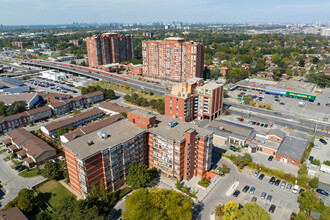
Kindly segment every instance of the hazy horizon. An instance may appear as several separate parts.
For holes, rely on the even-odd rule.
[[[2,9],[0,12],[0,24],[7,25],[44,25],[69,24],[73,22],[86,23],[144,23],[161,21],[166,22],[176,21],[191,22],[240,23],[313,23],[320,20],[323,24],[327,24],[330,20],[330,1],[326,0],[316,0],[312,3],[305,0],[292,0],[290,1],[278,0],[272,3],[259,0],[246,1],[246,0],[183,0],[178,1],[170,0],[165,1],[153,0],[59,0],[55,1],[50,0],[31,0],[27,2],[24,0],[2,0]]]

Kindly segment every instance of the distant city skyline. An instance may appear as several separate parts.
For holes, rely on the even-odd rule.
[[[39,24],[43,25],[52,24],[69,24],[73,22],[88,23],[143,23],[159,21],[168,22],[176,21],[191,22],[213,22],[234,23],[238,22],[255,23],[313,23],[320,20],[323,24],[327,24],[330,20],[330,0],[317,0],[312,2],[305,0],[292,0],[288,1],[280,0],[269,2],[258,0],[247,1],[245,0],[183,0],[178,1],[172,0],[163,1],[157,0],[61,0],[54,1],[48,0],[2,0],[2,7],[0,11],[0,23],[4,25],[35,25]]]

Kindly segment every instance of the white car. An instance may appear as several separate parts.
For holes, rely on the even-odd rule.
[[[321,146],[318,145],[314,145],[313,148],[320,149],[321,149]]]
[[[296,184],[293,188],[292,192],[295,194],[298,192],[299,188],[298,184],[297,186]]]

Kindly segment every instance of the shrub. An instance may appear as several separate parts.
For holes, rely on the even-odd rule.
[[[315,165],[316,165],[320,166],[321,164],[320,160],[316,159],[314,159],[311,163]]]

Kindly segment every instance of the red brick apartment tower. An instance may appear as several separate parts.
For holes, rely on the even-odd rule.
[[[86,38],[86,42],[88,57],[89,67],[96,67],[108,64],[114,63],[118,63],[134,59],[134,35],[119,35],[115,33],[107,33],[100,36],[94,36]]]
[[[184,42],[184,38],[173,37],[167,38],[163,41],[143,41],[142,44],[143,68],[143,74],[147,76],[162,79],[180,82],[184,81],[190,78],[197,77],[203,78],[204,54],[204,45],[200,43],[190,42]]]
[[[82,193],[80,188],[79,175],[78,171],[76,158],[74,154],[71,153],[68,149],[64,148],[66,161],[70,182],[71,187],[81,194]]]

